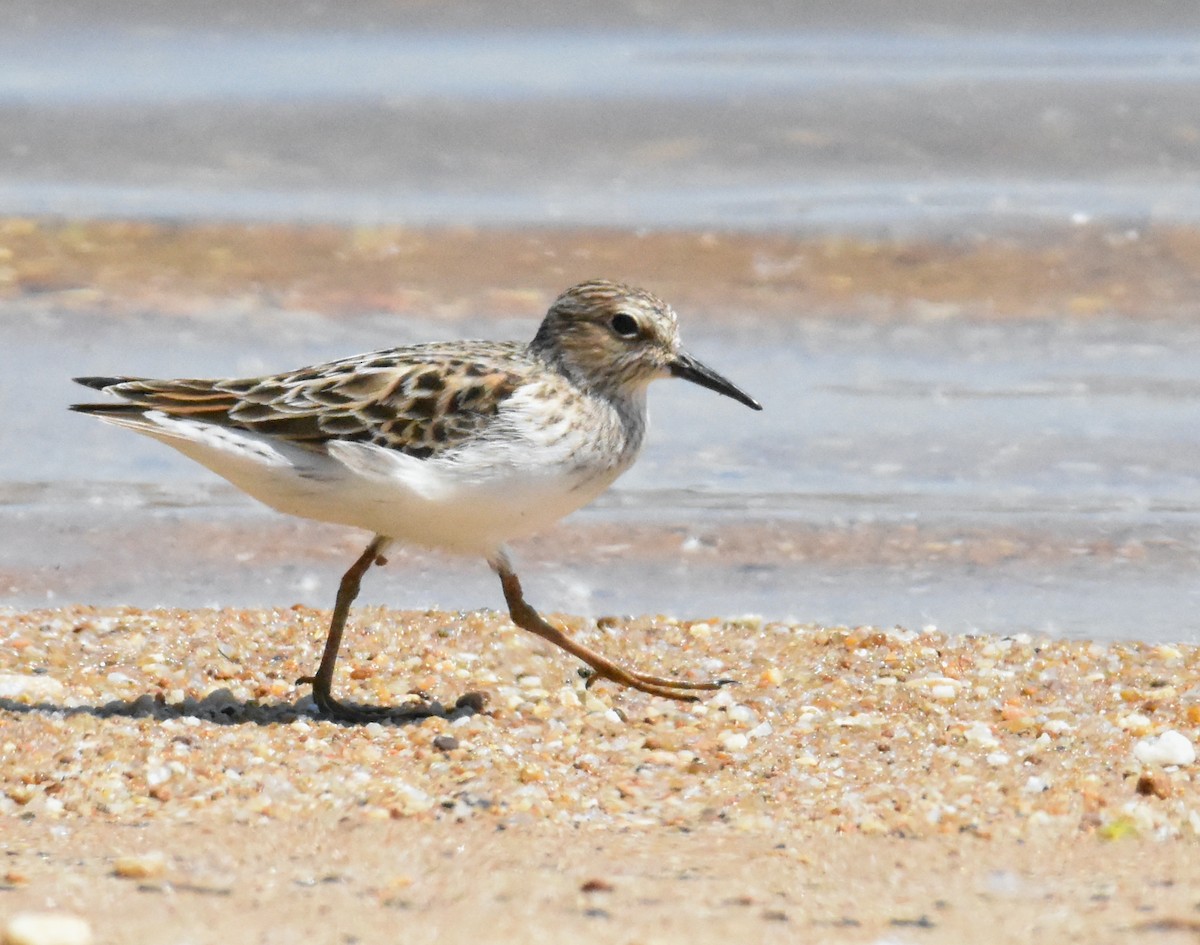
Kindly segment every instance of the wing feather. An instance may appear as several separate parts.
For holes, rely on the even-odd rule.
[[[525,347],[516,343],[450,342],[398,348],[263,377],[240,379],[77,378],[78,383],[120,397],[122,403],[73,405],[72,410],[113,417],[151,411],[264,434],[320,450],[333,440],[368,443],[422,459],[450,449],[483,431],[497,416],[500,406],[526,379],[530,365]]]

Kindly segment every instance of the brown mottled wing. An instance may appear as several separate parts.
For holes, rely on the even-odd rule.
[[[332,439],[374,443],[421,459],[433,456],[482,431],[496,415],[502,402],[520,385],[527,364],[524,346],[516,344],[450,342],[393,349],[261,378],[217,380],[187,379],[79,378],[79,382],[121,397],[125,403],[72,407],[82,412],[113,415],[150,410],[258,432],[318,449]]]

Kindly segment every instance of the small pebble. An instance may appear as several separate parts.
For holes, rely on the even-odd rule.
[[[1142,734],[1149,731],[1152,724],[1150,719],[1145,715],[1136,712],[1121,716],[1118,720],[1118,725],[1122,728],[1135,734]]]
[[[1164,799],[1170,796],[1172,792],[1171,780],[1162,773],[1154,772],[1145,772],[1140,775],[1136,784],[1136,792],[1143,796],[1152,796]]]
[[[1140,763],[1148,765],[1188,765],[1194,762],[1196,758],[1195,748],[1186,736],[1174,730],[1168,730],[1156,737],[1152,737],[1141,740],[1134,746],[1134,756]]]
[[[728,716],[735,721],[746,723],[756,723],[757,719],[756,715],[750,707],[743,704],[735,704],[728,709]]]
[[[968,742],[977,745],[982,748],[996,748],[999,743],[990,726],[982,722],[975,722],[964,731],[964,736]]]
[[[942,701],[949,701],[955,699],[963,685],[959,680],[943,676],[927,676],[911,679],[907,683],[908,687],[926,690],[930,697]]]
[[[130,855],[118,857],[113,863],[113,873],[118,877],[128,879],[148,879],[161,877],[166,871],[166,858],[162,852],[153,852],[144,854]]]
[[[476,713],[482,712],[487,704],[489,697],[486,692],[478,691],[472,691],[464,694],[458,698],[455,704],[455,709],[468,709]]]
[[[724,733],[720,739],[722,746],[729,751],[740,751],[745,749],[749,745],[749,740],[746,734],[738,732],[736,733]]]
[[[451,751],[459,747],[459,740],[453,736],[443,734],[435,737],[432,742],[433,747],[441,751]]]
[[[754,739],[766,737],[772,734],[774,730],[772,724],[768,721],[764,721],[746,733],[748,738]]]

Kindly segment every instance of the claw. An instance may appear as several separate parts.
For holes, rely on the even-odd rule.
[[[440,703],[427,701],[407,703],[399,706],[375,706],[340,702],[327,693],[314,689],[313,697],[322,717],[337,721],[362,724],[384,721],[402,721],[445,715],[445,709]]]
[[[609,659],[574,640],[562,630],[549,623],[525,601],[519,579],[513,570],[505,555],[498,555],[489,562],[500,578],[510,617],[516,625],[559,647],[587,664],[590,670],[580,669],[580,674],[585,680],[585,689],[590,689],[598,679],[607,679],[617,684],[661,697],[690,702],[698,701],[698,696],[681,691],[691,690],[717,690],[733,681],[724,679],[713,682],[692,682],[687,680],[664,678],[625,669]]]

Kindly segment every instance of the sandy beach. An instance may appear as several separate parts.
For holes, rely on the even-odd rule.
[[[445,716],[402,724],[351,726],[319,721],[292,681],[314,663],[327,616],[323,611],[142,611],[80,607],[3,616],[0,653],[0,809],[7,822],[0,905],[6,914],[62,910],[86,918],[100,943],[148,939],[167,929],[176,941],[379,941],[396,927],[440,941],[557,941],[576,934],[611,942],[710,941],[1015,941],[1040,936],[1066,941],[1191,941],[1196,935],[1200,794],[1186,753],[1200,736],[1199,649],[1193,646],[1094,643],[712,620],[562,618],[585,642],[651,671],[737,677],[740,684],[688,705],[598,686],[588,690],[569,661],[493,613],[356,611],[337,686],[347,699],[397,705],[417,689],[442,701]],[[452,707],[467,691],[487,694],[484,711]]]

